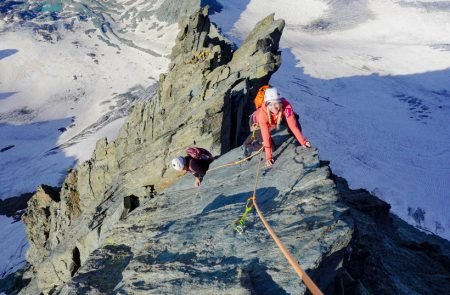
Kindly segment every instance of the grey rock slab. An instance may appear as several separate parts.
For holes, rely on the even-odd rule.
[[[134,106],[115,141],[99,140],[91,158],[70,172],[62,185],[59,202],[49,201],[43,214],[37,214],[31,205],[26,216],[36,216],[36,222],[29,223],[31,227],[26,231],[34,233],[38,240],[37,247],[31,247],[26,259],[34,266],[27,274],[39,282],[29,284],[37,287],[44,293],[56,292],[77,273],[87,261],[87,257],[101,245],[109,230],[115,223],[126,218],[132,210],[131,203],[147,196],[149,186],[159,192],[168,187],[180,177],[168,164],[173,157],[184,153],[188,146],[197,145],[207,149],[216,155],[222,154],[241,143],[248,134],[248,117],[253,97],[260,86],[268,81],[271,75],[280,65],[278,45],[285,22],[268,17],[258,24],[255,30],[243,45],[243,49],[235,56],[232,44],[220,35],[208,17],[208,8],[203,8],[181,22],[181,30],[171,55],[172,61],[168,73],[161,75],[158,88],[154,96]],[[36,224],[45,229],[46,234],[39,236],[39,230],[31,228]]]
[[[110,247],[130,247],[129,263],[118,271],[122,273],[122,279],[113,290],[120,294],[252,294],[256,293],[275,294],[304,294],[305,287],[276,246],[253,211],[247,218],[245,231],[242,235],[235,232],[232,225],[244,213],[246,199],[252,194],[259,158],[254,158],[239,165],[224,168],[207,174],[199,190],[193,187],[193,177],[188,175],[156,197],[146,202],[113,228],[98,251]],[[277,159],[273,168],[267,171],[262,167],[257,192],[257,199],[260,208],[275,231],[305,270],[310,271],[319,268],[324,258],[345,248],[351,239],[353,228],[345,207],[338,206],[335,185],[329,178],[329,168],[321,166],[315,149],[305,149],[294,144],[294,139],[285,135],[278,137],[280,144],[275,155]],[[99,269],[90,265],[101,265],[103,259],[91,254],[86,264],[79,271],[85,280],[88,273],[95,274]],[[212,167],[237,160],[241,155],[240,149],[235,149],[216,160]],[[80,281],[77,274],[67,286],[75,290],[86,285],[94,286],[98,283],[96,275],[90,276],[92,281]]]

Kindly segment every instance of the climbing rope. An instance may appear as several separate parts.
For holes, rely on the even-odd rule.
[[[226,167],[231,166],[237,165],[261,153],[263,149],[263,147],[261,147],[257,152],[243,159],[225,164],[217,167],[212,168],[207,171],[205,175],[210,172],[216,170]],[[196,193],[194,197],[196,198],[199,196],[200,192],[200,190],[202,186],[201,185],[196,189]],[[241,227],[242,229],[244,228],[242,227]],[[245,216],[246,218],[246,215]],[[245,218],[244,219],[245,221]]]
[[[250,159],[255,156],[261,153],[263,149],[263,147],[261,147],[257,152],[243,159],[236,161],[224,164],[210,169],[206,172],[208,173],[212,171],[220,169],[225,167],[237,165],[244,162],[249,159]]]
[[[248,198],[246,205],[246,209],[241,219],[236,222],[234,226],[235,230],[242,234],[245,219],[250,211],[251,211],[254,207],[256,211],[263,224],[276,244],[293,268],[299,277],[305,284],[309,290],[313,295],[324,295],[321,291],[317,286],[301,267],[298,262],[288,250],[270,226],[264,217],[257,204],[256,197],[256,192],[258,184],[261,164],[262,160],[262,154],[263,146],[257,152],[241,160],[232,162],[209,169],[207,172],[209,172],[220,169],[225,167],[237,165],[259,154],[259,158],[257,167],[257,171],[255,181],[252,197]],[[199,186],[196,196],[198,196],[200,190]]]
[[[309,290],[313,295],[324,295],[321,291],[317,286],[301,267],[297,261],[293,256],[287,249],[285,246],[275,233],[266,220],[262,214],[257,204],[256,197],[256,192],[257,186],[259,179],[260,166],[262,161],[262,155],[261,153],[258,162],[256,178],[253,192],[253,196],[250,198],[253,202],[253,206],[262,222],[272,238],[275,242],[285,257],[294,269],[299,277],[305,284]]]

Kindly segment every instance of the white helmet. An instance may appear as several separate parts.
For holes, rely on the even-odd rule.
[[[264,98],[264,102],[280,102],[281,100],[280,95],[279,97],[278,90],[275,88],[269,88],[265,90]]]
[[[172,167],[176,170],[178,171],[182,171],[184,168],[186,161],[184,157],[180,156],[175,158],[174,158],[171,163]]]

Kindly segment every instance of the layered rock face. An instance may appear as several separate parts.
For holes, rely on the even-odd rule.
[[[333,294],[447,294],[450,287],[450,242],[435,235],[423,233],[396,216],[389,213],[390,205],[371,195],[366,190],[350,190],[343,178],[335,178],[340,200],[349,206],[355,229],[351,243],[348,245],[342,266],[338,271],[335,287]]]
[[[30,248],[27,252],[27,258],[28,262],[35,264],[39,263],[44,256],[43,254],[46,250],[46,246],[49,239],[50,233],[56,231],[54,221],[56,220],[55,215],[57,211],[56,207],[57,207],[60,201],[60,194],[59,189],[43,185],[37,188],[36,192],[29,201],[27,209],[25,213],[22,217],[23,222],[28,226],[26,227],[28,240],[30,244]]]
[[[305,294],[306,289],[269,236],[254,212],[247,217],[245,233],[239,234],[233,229],[233,223],[243,215],[247,198],[252,195],[259,158],[207,173],[200,190],[194,189],[192,176],[181,177],[168,167],[171,157],[184,153],[186,146],[199,145],[221,156],[213,163],[212,168],[242,158],[240,149],[234,149],[248,133],[248,116],[253,98],[260,85],[267,83],[280,64],[278,46],[284,23],[270,16],[259,22],[240,48],[236,50],[209,21],[206,10],[201,10],[181,25],[168,73],[161,76],[158,92],[151,100],[135,106],[115,142],[100,139],[91,159],[70,172],[60,189],[41,186],[31,199],[23,218],[30,243],[27,259],[31,266],[21,280],[28,285],[19,293],[27,294]],[[442,294],[447,290],[450,265],[450,244],[438,238],[430,238],[390,215],[388,205],[371,197],[366,191],[350,191],[339,179],[337,187],[327,165],[318,159],[317,150],[300,148],[284,130],[274,135],[276,163],[271,170],[261,168],[256,194],[259,206],[273,228],[302,266],[326,294]]]
[[[304,294],[306,289],[268,234],[253,210],[246,219],[246,228],[243,234],[238,234],[233,228],[234,222],[240,218],[244,211],[247,198],[252,195],[259,159],[255,156],[251,161],[213,171],[206,175],[200,191],[193,187],[193,178],[189,175],[151,199],[142,200],[140,205],[102,236],[99,248],[93,252],[71,280],[63,286],[59,294],[291,294]],[[258,187],[256,193],[258,204],[275,230],[289,249],[307,271],[316,270],[313,277],[324,290],[334,283],[334,276],[320,270],[337,267],[352,236],[353,227],[346,208],[337,205],[337,191],[327,166],[321,166],[315,149],[305,149],[294,144],[294,138],[281,134],[273,138],[278,146],[276,154],[277,161],[273,169],[267,170],[261,167]],[[235,149],[221,157],[213,163],[213,167],[234,161],[241,156],[241,149]],[[330,256],[334,259],[334,264],[327,261]]]
[[[208,149],[214,154],[218,154],[238,145],[247,134],[249,109],[250,104],[259,86],[268,81],[271,74],[278,68],[280,61],[278,50],[278,44],[284,24],[284,21],[274,21],[272,17],[268,17],[257,25],[254,32],[236,52],[232,51],[231,45],[218,34],[216,28],[210,24],[205,11],[194,15],[180,32],[172,53],[172,62],[167,75],[161,75],[159,88],[156,95],[149,103],[137,105],[114,143],[115,155],[125,186],[130,190],[148,185],[165,186],[174,178],[174,172],[167,169],[171,158],[184,152],[185,148],[190,145],[198,145]]]
[[[182,1],[174,0],[165,0],[157,10],[156,14],[159,20],[164,21],[170,23],[177,23],[180,17],[192,15],[199,7],[203,7],[208,5],[212,11],[220,11],[222,7],[220,3],[215,0],[186,0]]]
[[[215,154],[220,154],[239,144],[247,134],[249,112],[252,99],[261,85],[268,82],[272,73],[279,67],[280,59],[278,45],[285,22],[270,16],[260,22],[241,47],[235,51],[230,43],[222,37],[210,22],[206,8],[193,15],[183,24],[172,54],[172,62],[166,75],[161,75],[158,93],[149,101],[135,106],[115,141],[110,143],[105,139],[98,141],[92,158],[70,172],[64,182],[57,200],[37,201],[43,193],[34,196],[24,219],[31,244],[26,258],[33,266],[28,275],[32,280],[30,287],[47,293],[57,289],[71,278],[93,250],[97,249],[102,236],[102,232],[121,218],[135,205],[139,197],[148,196],[150,188],[158,191],[174,182],[179,176],[168,167],[171,158],[184,152],[189,145],[198,145],[208,149]],[[38,228],[44,229],[44,233],[39,232]],[[116,203],[118,197],[121,201]]]

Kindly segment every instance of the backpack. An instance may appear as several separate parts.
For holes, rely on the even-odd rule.
[[[197,147],[191,147],[186,150],[187,155],[193,158],[193,159],[202,160],[208,161],[211,162],[215,159],[214,158],[210,152],[205,149]]]
[[[265,90],[269,88],[270,87],[268,84],[260,87],[257,93],[254,101],[256,109],[260,108],[264,102],[264,98]]]

